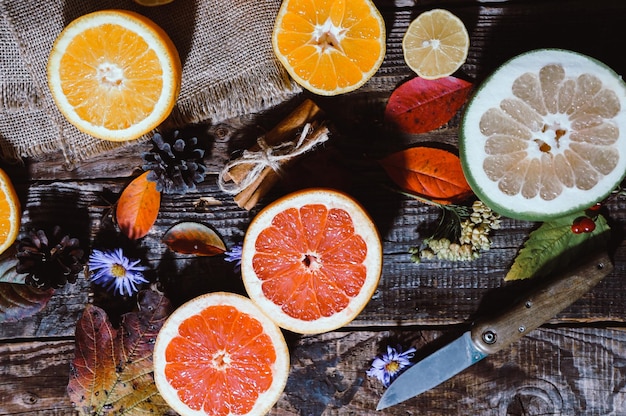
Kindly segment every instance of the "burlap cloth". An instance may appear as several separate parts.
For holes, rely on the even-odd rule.
[[[46,75],[46,64],[53,42],[64,27],[75,18],[93,11],[114,8],[134,10],[152,19],[166,31],[176,45],[183,64],[182,87],[175,109],[167,122],[168,126],[179,127],[189,123],[209,122],[216,123],[242,114],[258,112],[283,102],[302,90],[288,76],[273,54],[271,46],[271,31],[281,0],[177,0],[167,5],[155,7],[142,7],[129,0],[0,0],[0,158],[6,161],[14,161],[61,150],[64,160],[59,162],[70,168],[109,149],[124,145],[104,141],[85,135],[68,123],[57,109],[48,90]],[[152,135],[147,135],[137,140],[146,140]]]

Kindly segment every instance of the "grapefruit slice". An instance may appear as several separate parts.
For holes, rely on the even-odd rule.
[[[240,295],[224,292],[213,292],[191,300],[175,310],[165,322],[157,337],[153,354],[155,383],[159,391],[168,404],[181,415],[265,415],[278,400],[284,389],[289,371],[289,352],[281,330],[249,299]]]
[[[557,49],[542,49],[528,52],[509,60],[485,80],[468,103],[461,123],[459,147],[463,169],[470,185],[479,198],[493,210],[508,217],[536,221],[545,221],[587,208],[604,199],[622,180],[626,173],[626,86],[621,77],[604,64],[590,57],[570,51]]]
[[[374,223],[362,207],[351,196],[329,189],[315,188],[292,193],[268,205],[252,220],[244,238],[241,267],[242,277],[248,294],[279,326],[297,333],[322,333],[344,326],[355,318],[369,301],[378,284],[382,266],[382,246]]]

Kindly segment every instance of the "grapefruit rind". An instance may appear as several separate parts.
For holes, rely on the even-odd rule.
[[[350,196],[342,192],[330,189],[320,188],[313,188],[299,191],[286,195],[267,206],[254,217],[245,235],[242,252],[241,272],[244,285],[249,296],[278,326],[293,332],[303,334],[317,334],[335,330],[348,324],[359,314],[370,300],[378,285],[382,269],[382,246],[380,237],[372,219],[361,205]],[[253,261],[255,242],[260,233],[270,225],[274,217],[279,213],[288,208],[298,208],[310,204],[322,204],[329,208],[339,208],[348,212],[352,217],[356,233],[364,239],[367,247],[367,255],[365,260],[367,275],[359,294],[352,298],[348,306],[343,310],[333,315],[310,321],[299,319],[286,314],[282,309],[263,294],[262,282],[257,276],[252,265]]]
[[[181,88],[182,66],[176,47],[164,30],[147,18],[137,13],[126,10],[118,10],[113,9],[93,12],[82,16],[74,20],[59,34],[54,43],[48,59],[47,68],[48,85],[54,100],[59,110],[68,121],[82,132],[100,139],[118,142],[136,139],[154,129],[169,116],[175,104]],[[140,34],[153,49],[158,57],[162,70],[162,87],[161,94],[154,106],[155,110],[141,121],[124,129],[115,130],[94,124],[80,117],[70,103],[63,90],[60,69],[61,61],[65,51],[76,36],[88,29],[105,24],[116,24]]]
[[[233,306],[240,311],[253,317],[261,323],[264,331],[272,340],[275,351],[276,360],[273,367],[273,381],[269,389],[260,394],[253,409],[245,415],[252,416],[266,415],[278,400],[284,389],[288,378],[290,362],[288,346],[279,327],[271,320],[248,298],[234,293],[222,292],[214,292],[199,296],[187,302],[175,310],[167,319],[158,334],[153,353],[154,373],[155,383],[159,392],[170,407],[183,416],[206,416],[206,412],[193,410],[184,403],[179,397],[176,389],[172,387],[165,376],[165,369],[167,362],[165,354],[169,342],[178,335],[178,329],[182,322],[210,306],[225,305]]]
[[[605,64],[591,57],[579,53],[561,49],[538,49],[521,54],[504,63],[484,81],[469,100],[462,118],[459,133],[459,150],[463,171],[470,186],[480,200],[499,214],[516,219],[534,221],[544,221],[557,218],[586,209],[605,198],[619,185],[626,175],[626,85],[620,76]],[[481,117],[489,109],[498,106],[503,99],[512,97],[511,86],[513,81],[521,75],[528,72],[538,73],[541,68],[550,64],[559,64],[564,67],[566,77],[574,78],[582,74],[593,74],[601,80],[603,88],[613,91],[618,96],[621,109],[618,115],[612,119],[619,130],[619,137],[614,144],[620,155],[617,166],[590,190],[582,190],[575,187],[564,188],[562,195],[550,201],[543,200],[538,196],[531,199],[524,198],[519,195],[507,195],[500,191],[496,183],[488,178],[482,167],[486,154],[484,145],[486,137],[479,127]]]
[[[374,4],[369,0],[359,0],[359,8],[363,5],[368,8],[372,16],[378,23],[378,30],[376,35],[370,31],[358,30],[358,24],[356,29],[357,36],[364,37],[365,40],[376,40],[380,49],[378,55],[368,68],[362,68],[362,78],[356,82],[352,82],[344,87],[340,86],[331,89],[323,86],[316,86],[308,79],[300,74],[294,67],[293,58],[282,52],[282,43],[279,38],[282,30],[289,30],[283,29],[282,25],[286,15],[291,14],[295,14],[290,0],[283,1],[276,18],[272,35],[272,45],[275,56],[284,67],[292,78],[301,86],[309,91],[322,96],[333,96],[354,91],[363,86],[378,70],[382,64],[385,56],[386,47],[385,38],[386,33],[384,19]],[[311,44],[315,43],[315,39],[311,38],[300,45],[300,49]],[[304,38],[309,33],[298,32],[299,38]],[[305,13],[297,13],[300,20]],[[344,52],[331,51],[326,53],[339,53],[344,54]],[[317,22],[318,26],[322,27],[324,22]],[[350,31],[350,27],[340,29]],[[350,60],[350,56],[345,56],[344,59]],[[309,7],[315,5],[306,5]],[[307,59],[311,59],[310,55]]]

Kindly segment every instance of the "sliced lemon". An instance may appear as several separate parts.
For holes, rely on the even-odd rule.
[[[445,9],[435,9],[420,14],[409,26],[402,42],[404,58],[408,66],[421,77],[425,79],[436,79],[448,76],[457,71],[466,60],[469,48],[469,35],[462,21],[455,15]]]

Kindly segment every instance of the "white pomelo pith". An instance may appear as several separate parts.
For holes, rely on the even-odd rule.
[[[468,103],[461,125],[459,145],[463,169],[468,182],[478,197],[493,210],[511,218],[541,221],[559,217],[588,207],[605,198],[626,176],[626,86],[621,77],[603,63],[582,54],[558,49],[542,49],[525,53],[508,61],[485,80]]]

